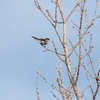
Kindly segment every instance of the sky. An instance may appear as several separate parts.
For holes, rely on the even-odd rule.
[[[54,53],[48,52],[44,52],[43,53],[44,49],[38,42],[31,38],[32,35],[43,38],[48,37],[51,39],[50,43],[46,46],[49,48],[54,48],[52,47],[52,43],[51,41],[54,40],[57,45],[59,51],[61,47],[59,45],[60,43],[55,32],[53,28],[47,20],[42,14],[36,7],[33,1],[34,0],[0,0],[0,100],[37,100],[36,91],[36,82],[37,72],[40,66],[40,73],[48,79],[51,83],[55,83],[56,85],[56,69],[57,57]],[[97,65],[96,70],[98,66],[99,65],[98,60],[100,56],[100,41],[99,37],[100,37],[99,31],[100,33],[100,19],[99,19],[94,22],[94,26],[91,30],[93,34],[93,43],[94,47],[92,55],[94,60],[94,64],[96,67]],[[45,83],[43,79],[39,78],[39,86],[40,96],[41,100],[51,100],[55,100],[50,92],[52,89]],[[74,4],[72,0],[68,1],[65,1],[65,3],[63,3],[63,8],[65,7],[67,9],[62,9],[66,12],[65,15],[67,15],[73,7]],[[88,15],[89,13],[89,18],[91,19],[93,15],[92,12],[94,8],[95,10],[95,0],[91,0],[91,3],[89,3],[92,6],[87,6],[88,10],[89,9]],[[50,9],[53,14],[53,5],[47,6],[50,4],[45,0],[41,2],[43,9],[47,9],[46,8]],[[73,40],[74,43],[75,39],[75,38],[72,34],[75,32],[71,30],[71,26],[67,29],[71,33],[67,35]],[[71,19],[78,19],[76,18],[78,17],[74,16],[70,18],[69,23]],[[61,27],[59,27],[59,31],[62,32]],[[97,14],[100,14],[100,9],[98,11]],[[98,98],[100,98],[100,94],[99,93]],[[66,74],[65,71],[63,74],[67,75]],[[99,7],[100,8],[100,3],[99,1]],[[70,23],[67,25],[71,25]],[[72,99],[76,100],[76,98]],[[79,21],[74,20],[77,22]],[[44,4],[47,3],[47,5]],[[78,86],[81,87],[81,85]]]

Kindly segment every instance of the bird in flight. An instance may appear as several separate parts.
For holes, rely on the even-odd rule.
[[[44,46],[45,45],[47,45],[50,40],[49,38],[44,38],[46,39],[39,38],[32,36],[32,38],[33,38],[39,42],[40,44]]]

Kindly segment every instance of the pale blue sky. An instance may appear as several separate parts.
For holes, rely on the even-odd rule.
[[[50,82],[54,82],[55,84],[56,78],[56,73],[55,75],[56,70],[55,66],[56,66],[57,59],[56,55],[50,52],[41,52],[45,49],[30,37],[33,35],[39,37],[48,37],[52,40],[56,40],[55,41],[59,49],[59,44],[57,36],[51,25],[49,23],[41,13],[35,6],[33,0],[0,0],[0,100],[37,100],[36,95],[36,73],[40,66],[41,70],[40,73],[50,80]],[[100,55],[100,19],[99,19],[95,21],[94,26],[91,30],[92,30],[93,36],[93,43],[95,48],[93,50],[93,57],[94,63],[98,68],[98,59]],[[52,98],[52,94],[50,94],[50,92],[49,88],[41,78],[39,81],[39,88],[41,99],[42,100],[50,100],[54,100],[54,98]],[[95,4],[94,0],[92,0],[90,5],[92,6],[88,7],[89,11],[89,18],[92,18],[92,12],[95,6]],[[64,5],[67,9],[68,6],[68,10],[63,10],[66,11],[65,15],[70,12],[70,9],[74,3],[71,5],[72,0],[68,1],[70,2],[65,2]],[[44,1],[46,4],[46,0],[43,0],[42,4],[44,8],[48,7],[50,9],[54,9],[48,6],[44,6]],[[72,38],[74,42],[74,37],[72,34],[75,32],[71,30],[71,35],[67,35],[72,37]],[[48,45],[49,48],[52,48],[52,43],[50,42]],[[74,16],[70,18],[78,19]],[[100,14],[100,8],[97,13]],[[99,9],[100,7],[100,2],[99,4]],[[78,86],[81,88],[81,85]],[[70,30],[70,26],[68,29]],[[77,22],[79,21],[74,20]]]

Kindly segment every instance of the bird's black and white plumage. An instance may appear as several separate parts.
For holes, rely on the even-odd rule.
[[[47,45],[50,40],[49,38],[41,39],[43,38],[37,38],[33,36],[31,37],[35,39],[38,41],[40,41],[38,42],[42,45]]]

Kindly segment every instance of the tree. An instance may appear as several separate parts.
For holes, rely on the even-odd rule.
[[[41,75],[38,70],[37,83],[37,94],[38,100],[40,100],[38,88],[38,79],[40,75],[45,81],[47,83],[61,95],[63,100],[71,100],[75,95],[77,99],[78,100],[82,100],[83,95],[84,97],[84,92],[88,89],[90,89],[92,94],[92,99],[95,100],[97,94],[100,86],[100,63],[99,65],[97,73],[91,56],[91,52],[93,47],[92,42],[92,34],[90,31],[90,30],[94,24],[93,24],[96,19],[100,17],[100,15],[95,15],[97,14],[98,0],[96,0],[96,5],[94,11],[94,15],[92,19],[88,19],[88,15],[87,10],[88,12],[87,5],[86,7],[87,0],[77,0],[77,1],[70,13],[66,16],[63,14],[67,12],[63,12],[61,4],[64,0],[51,0],[50,3],[55,5],[55,7],[54,12],[55,12],[54,16],[52,15],[51,14],[49,10],[44,11],[41,6],[39,1],[38,0],[34,0],[36,6],[42,13],[50,23],[53,27],[58,37],[61,44],[58,45],[62,45],[62,49],[63,53],[59,52],[59,51],[56,46],[54,41],[52,41],[54,49],[54,50],[49,49],[45,46],[42,47],[44,47],[46,51],[50,51],[55,53],[58,57],[59,60],[66,65],[66,72],[67,72],[70,83],[68,87],[64,87],[63,85],[62,76],[61,70],[62,70],[61,62],[60,64],[60,68],[59,69],[57,65],[56,67],[57,75],[57,81],[59,88],[57,88],[54,84],[50,84],[46,79],[46,78]],[[70,27],[65,25],[70,21],[71,16],[76,15],[73,13],[79,14],[77,18],[78,19],[79,19],[78,23],[76,25],[74,18],[72,21],[71,19],[73,29],[75,32],[74,36],[78,36],[77,41],[74,43],[71,42],[73,41],[69,39],[67,35],[68,33],[69,32],[65,29],[67,28]],[[80,91],[78,88],[78,81],[83,77],[79,77],[81,76],[81,70],[84,71],[84,77],[86,76],[87,79],[89,83],[83,91]],[[76,66],[73,65],[73,63],[72,59],[74,53],[76,55],[75,59],[77,59]],[[96,90],[94,90],[91,84],[91,80],[94,81],[96,81]],[[58,26],[61,25],[63,26],[63,31],[62,35],[58,30]],[[59,99],[52,91],[53,96],[57,99],[59,100]],[[60,36],[63,35],[63,38]],[[69,49],[69,45],[71,46]],[[90,70],[92,67],[92,71]],[[81,84],[80,82],[79,84]],[[87,59],[89,60],[86,60]]]

